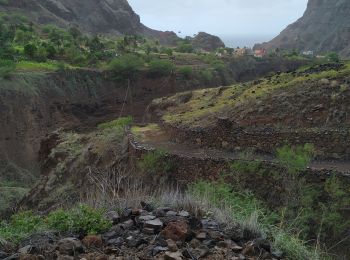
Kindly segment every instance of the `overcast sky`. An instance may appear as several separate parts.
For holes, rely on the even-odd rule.
[[[258,40],[268,40],[277,34],[289,24],[301,17],[305,10],[307,5],[307,0],[128,0],[135,11],[141,16],[141,20],[145,25],[154,29],[163,30],[169,30],[177,32],[181,31],[180,36],[192,35],[200,31],[205,31],[222,37],[226,42],[237,39],[237,44],[250,41],[254,39]]]

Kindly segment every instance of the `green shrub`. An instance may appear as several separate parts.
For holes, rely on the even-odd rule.
[[[163,162],[163,158],[166,156],[166,152],[160,150],[157,150],[147,153],[142,156],[142,160],[139,163],[139,167],[144,171],[157,171],[159,167],[159,164]]]
[[[328,60],[332,62],[336,62],[336,63],[340,61],[340,59],[339,55],[335,52],[330,52],[332,53],[328,53],[326,57],[327,57]]]
[[[10,60],[0,60],[0,77],[3,78],[7,79],[11,76],[9,75],[16,70],[16,63]]]
[[[98,125],[98,129],[102,129],[101,130],[113,128],[121,129],[128,125],[129,125],[133,122],[133,118],[130,116],[126,117],[119,118],[119,119],[104,123]]]
[[[176,49],[177,52],[184,53],[192,53],[194,50],[194,48],[192,44],[188,43],[182,43],[178,44],[178,45]]]
[[[141,173],[145,174],[146,179],[151,183],[155,182],[162,183],[168,183],[174,180],[172,175],[170,174],[173,170],[174,165],[167,158],[167,152],[160,150],[156,150],[147,153],[143,155],[141,159],[137,165]]]
[[[132,79],[136,77],[141,70],[144,65],[144,61],[139,57],[135,55],[127,54],[129,55],[124,55],[115,59],[114,59],[109,63],[109,67],[114,73],[117,78],[124,79]]]
[[[209,200],[209,202],[216,206],[224,207],[228,207],[232,210],[231,214],[231,218],[237,221],[242,222],[250,218],[254,214],[258,214],[259,219],[266,216],[266,211],[263,207],[261,202],[256,199],[251,193],[247,192],[239,193],[234,191],[230,185],[221,180],[222,181],[217,182],[199,181],[190,186],[190,192],[197,197],[203,197]]]
[[[38,50],[38,47],[33,43],[29,43],[24,46],[24,53],[27,57],[32,58],[34,58]]]
[[[214,77],[212,71],[208,69],[204,69],[206,70],[202,70],[199,72],[199,76],[200,80],[205,81],[203,82],[208,83],[212,81]]]
[[[78,208],[66,210],[59,210],[52,212],[46,217],[35,215],[29,211],[16,214],[11,217],[9,222],[4,221],[0,223],[0,240],[4,239],[11,242],[17,243],[29,236],[37,232],[50,230],[55,231],[79,234],[98,234],[106,231],[111,227],[112,223],[104,217],[104,211],[92,208],[85,205],[80,205]]]
[[[174,64],[171,62],[167,60],[154,60],[150,62],[149,67],[149,73],[150,75],[155,77],[160,76],[167,76],[171,74],[175,68]]]
[[[111,222],[106,219],[102,210],[97,210],[89,207],[85,205],[81,205],[76,209],[68,211],[62,210],[55,211],[49,214],[46,220],[47,225],[51,229],[62,232],[68,232],[88,234],[98,234],[107,230],[111,227]]]
[[[191,78],[193,71],[192,67],[188,66],[183,66],[185,67],[181,67],[178,69],[178,73],[185,79],[187,79]]]
[[[307,144],[303,145],[305,146],[301,146],[291,147],[287,145],[286,145],[281,148],[277,149],[277,159],[278,163],[279,163],[286,168],[288,172],[293,173],[297,173],[301,171],[305,170],[310,163],[313,158],[314,153],[314,149],[313,145]]]
[[[28,236],[42,229],[44,225],[43,219],[39,216],[34,215],[31,211],[27,211],[16,214],[12,216],[9,222],[3,221],[0,225],[0,237],[8,241],[17,243]]]

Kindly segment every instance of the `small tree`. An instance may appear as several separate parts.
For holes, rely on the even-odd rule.
[[[183,66],[185,67],[182,67],[178,69],[178,73],[183,77],[181,78],[187,79],[191,78],[193,71],[192,67],[188,66]]]
[[[308,166],[312,160],[314,155],[314,149],[313,145],[305,144],[304,146],[300,146],[292,147],[286,145],[281,148],[277,149],[277,160],[280,165],[286,170],[281,177],[281,180],[284,186],[285,191],[284,196],[284,203],[285,209],[287,214],[295,214],[298,210],[299,205],[303,195],[303,189],[305,185],[305,180],[300,175]]]
[[[130,79],[130,80],[135,78],[142,68],[144,64],[144,61],[139,57],[138,56],[129,54],[130,55],[127,55],[121,56],[111,61],[109,65],[110,69],[114,72],[117,78],[124,79]]]
[[[154,77],[161,76],[167,76],[171,74],[175,68],[174,64],[168,60],[154,60],[150,62],[149,67],[149,71],[150,75]]]
[[[24,54],[28,57],[32,59],[34,58],[38,50],[37,46],[33,43],[29,43],[24,46]]]
[[[332,62],[336,62],[336,63],[340,61],[340,59],[339,55],[335,52],[332,52],[327,55],[328,60]]]

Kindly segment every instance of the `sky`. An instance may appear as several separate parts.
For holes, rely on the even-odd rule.
[[[169,30],[178,33],[178,35],[183,37],[188,35],[192,36],[199,31],[204,31],[221,37],[229,47],[244,46],[250,47],[255,43],[270,40],[286,27],[289,24],[295,21],[302,16],[306,8],[308,0],[128,0],[136,13],[140,15],[142,23],[151,28],[164,31]]]

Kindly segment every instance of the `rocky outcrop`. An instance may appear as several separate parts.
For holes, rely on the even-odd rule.
[[[62,27],[77,26],[84,31],[93,34],[101,33],[108,34],[138,34],[158,38],[161,43],[173,44],[177,38],[176,34],[172,32],[162,32],[151,29],[145,26],[140,22],[140,18],[133,10],[126,0],[85,0],[83,3],[78,0],[14,0],[7,3],[9,4],[0,3],[0,11],[14,11],[22,13],[30,18],[33,22],[41,24],[55,24]]]
[[[85,259],[89,260],[104,259],[126,260],[131,259],[164,259],[171,260],[194,259],[255,259],[259,257],[263,259],[286,259],[281,251],[273,249],[272,243],[250,230],[237,224],[220,223],[214,219],[197,217],[189,212],[168,207],[153,208],[151,204],[143,203],[144,208],[126,208],[120,215],[116,212],[107,212],[119,217],[113,220],[113,227],[103,234],[95,235],[62,237],[52,232],[34,234],[23,241],[17,250],[13,249],[9,252],[0,252],[7,259]]]
[[[317,53],[321,53],[333,51],[339,52],[343,57],[350,57],[350,15],[350,2],[346,0],[309,0],[307,9],[303,16],[297,21],[289,26],[270,42],[255,46],[255,48],[259,48],[263,47],[269,49],[274,49],[278,48],[283,49],[297,49],[301,51],[306,51],[311,50]]]
[[[213,51],[219,48],[223,48],[226,46],[225,45],[221,39],[217,36],[212,35],[204,32],[199,32],[192,40],[193,47],[196,49],[202,49],[206,51]]]

